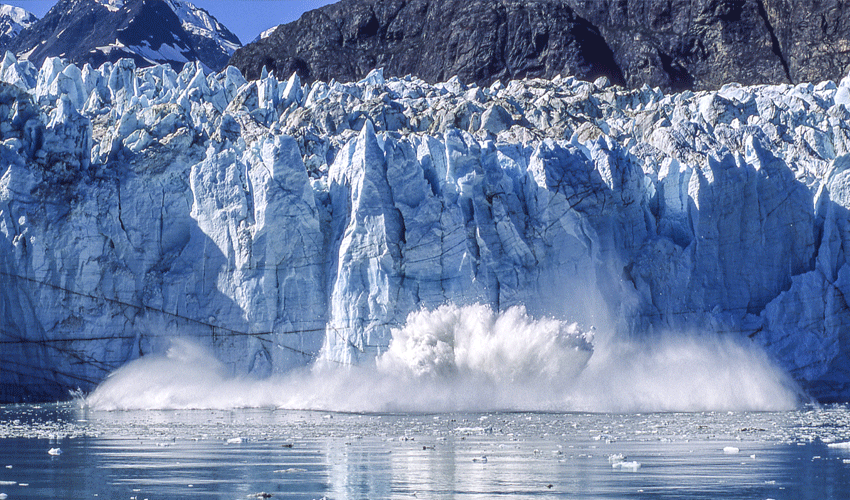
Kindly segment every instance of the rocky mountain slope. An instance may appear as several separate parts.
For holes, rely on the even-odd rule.
[[[37,21],[37,17],[31,13],[21,8],[9,5],[0,4],[0,46],[5,46],[13,39],[24,29]]]
[[[241,45],[239,39],[205,11],[181,0],[60,0],[46,15],[1,48],[12,51],[19,57],[26,57],[38,67],[45,58],[60,56],[81,65],[87,63],[98,66],[105,62],[115,62],[122,58],[132,58],[139,67],[157,64],[169,64],[178,71],[186,62],[201,61],[207,68],[218,71],[224,67],[232,53]]]
[[[522,305],[532,317],[551,317],[650,343],[657,332],[709,332],[761,346],[811,394],[824,401],[850,400],[849,296],[850,292],[850,82],[746,87],[731,84],[712,92],[667,94],[652,89],[628,90],[569,78],[529,79],[481,88],[453,80],[432,85],[413,77],[387,79],[377,71],[358,83],[281,81],[270,75],[249,83],[235,68],[207,76],[199,63],[175,73],[168,65],[137,69],[130,59],[85,70],[51,58],[40,70],[7,54],[0,70],[0,188],[0,332],[3,349],[0,400],[52,399],[78,387],[88,391],[112,370],[141,355],[162,349],[170,337],[190,338],[210,348],[235,373],[260,377],[319,362],[367,364],[386,349],[411,312],[452,304],[482,304],[499,311]]]
[[[669,90],[716,89],[728,82],[751,84],[836,80],[844,76],[850,64],[850,4],[840,0],[791,2],[786,0],[635,0],[627,2],[604,0],[343,0],[309,13],[236,52],[231,62],[250,78],[258,77],[264,65],[282,79],[296,70],[305,79],[352,81],[362,78],[373,68],[383,67],[388,76],[414,74],[433,84],[458,74],[462,82],[488,85],[497,79],[570,75],[589,80],[601,75],[635,89],[645,84]]]

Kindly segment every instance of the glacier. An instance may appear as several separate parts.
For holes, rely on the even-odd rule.
[[[233,67],[208,75],[199,63],[187,63],[179,73],[164,65],[139,69],[129,60],[83,68],[48,57],[40,69],[7,53],[0,64],[0,195],[0,402],[65,398],[71,389],[91,390],[117,368],[145,354],[164,351],[171,338],[188,338],[211,350],[231,373],[260,378],[322,363],[357,365],[371,362],[388,351],[410,315],[451,304],[486,306],[497,312],[519,307],[533,318],[551,318],[638,341],[663,332],[710,332],[759,346],[809,394],[821,401],[850,401],[850,345],[848,341],[850,274],[845,248],[850,241],[850,78],[817,84],[744,86],[729,84],[716,91],[669,94],[646,87],[632,90],[568,77],[511,81],[481,88],[452,79],[432,86],[414,77],[385,79],[380,69],[354,83],[281,81],[268,74],[249,82]]]

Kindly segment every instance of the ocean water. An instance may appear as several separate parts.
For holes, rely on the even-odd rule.
[[[371,365],[337,366],[330,362],[257,380],[237,373],[202,347],[178,338],[163,352],[147,355],[120,368],[91,393],[71,403],[0,406],[0,500],[30,498],[153,500],[182,498],[413,499],[571,498],[580,499],[850,499],[850,406],[820,407],[809,404],[791,379],[754,345],[706,333],[668,334],[634,340],[584,331],[575,324],[528,316],[522,307],[496,313],[483,306],[447,307],[413,313],[404,327],[394,332],[392,344]]]
[[[604,413],[517,412],[407,413],[348,413],[275,409],[97,411],[74,403],[0,406],[0,497],[9,499],[44,498],[87,499],[260,498],[264,492],[275,498],[381,499],[385,498],[472,499],[511,498],[844,499],[850,497],[850,443],[850,410],[847,406],[811,407],[779,412]]]

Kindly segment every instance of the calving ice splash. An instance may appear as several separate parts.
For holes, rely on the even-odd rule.
[[[636,343],[596,338],[578,329],[577,325],[551,319],[532,319],[521,306],[498,313],[483,305],[463,306],[445,305],[433,310],[410,313],[404,327],[393,330],[390,348],[372,362],[354,366],[342,366],[326,362],[313,367],[260,380],[232,374],[210,354],[193,343],[175,339],[166,354],[145,356],[116,371],[84,401],[87,406],[100,410],[141,409],[212,409],[254,407],[370,412],[403,411],[413,412],[527,410],[554,411],[625,412],[647,411],[782,410],[794,408],[800,399],[794,383],[756,348],[714,336],[664,336]]]

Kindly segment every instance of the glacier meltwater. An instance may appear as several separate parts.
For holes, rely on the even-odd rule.
[[[479,89],[454,79],[433,86],[413,77],[385,79],[379,69],[357,83],[280,81],[270,74],[250,83],[234,68],[207,75],[199,64],[187,64],[179,74],[165,65],[139,69],[128,60],[81,68],[52,57],[39,69],[6,53],[0,73],[0,402],[57,399],[78,388],[87,393],[124,365],[95,395],[104,407],[218,407],[224,402],[182,400],[178,388],[167,401],[126,401],[121,379],[128,371],[143,370],[152,388],[207,381],[256,393],[258,404],[326,408],[342,398],[351,409],[368,400],[385,408],[406,406],[415,387],[428,405],[457,410],[460,403],[445,394],[475,393],[485,407],[579,409],[785,408],[802,393],[824,401],[850,399],[849,268],[845,244],[850,242],[850,82],[747,87],[731,84],[717,91],[665,95],[657,89],[630,90],[567,78],[515,81]]]

